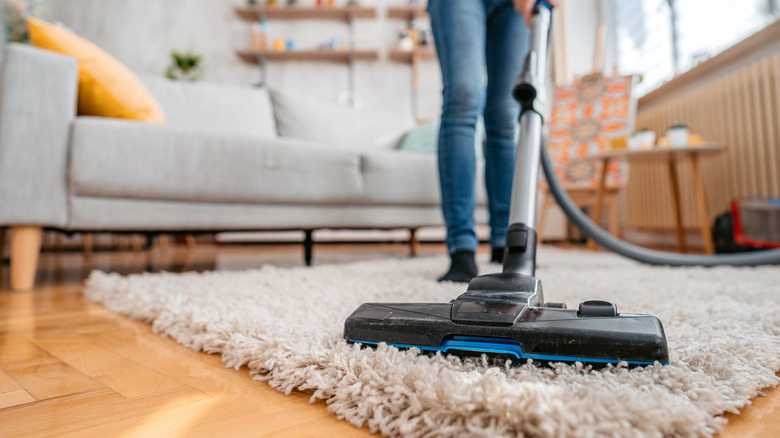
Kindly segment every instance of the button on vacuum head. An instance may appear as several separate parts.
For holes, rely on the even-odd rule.
[[[616,306],[612,303],[598,300],[583,301],[579,306],[578,313],[579,316],[588,317],[616,317],[618,314]]]

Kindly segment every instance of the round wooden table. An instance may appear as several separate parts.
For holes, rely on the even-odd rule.
[[[714,249],[708,217],[708,209],[706,197],[699,169],[699,157],[703,155],[710,155],[724,152],[725,147],[721,144],[713,143],[705,143],[700,145],[681,147],[658,148],[646,150],[629,150],[625,149],[609,151],[604,153],[588,156],[586,160],[597,160],[602,162],[602,170],[593,220],[599,224],[604,201],[604,194],[606,190],[606,171],[611,160],[622,159],[631,162],[649,161],[660,162],[666,162],[668,166],[668,173],[672,189],[672,195],[678,244],[678,250],[684,254],[687,250],[683,226],[680,199],[680,186],[676,168],[677,161],[681,159],[687,159],[691,165],[694,191],[700,228],[705,254],[714,254]],[[588,243],[591,247],[595,245],[592,241]]]

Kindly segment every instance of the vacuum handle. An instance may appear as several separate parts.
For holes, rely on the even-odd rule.
[[[530,46],[523,71],[517,79],[513,91],[514,98],[521,104],[522,112],[531,110],[544,115],[546,95],[545,84],[547,72],[547,63],[550,31],[552,24],[552,4],[544,0],[536,2],[534,7],[530,30]]]
[[[541,0],[540,0],[535,3],[534,7],[534,11],[541,7],[545,7],[549,10],[552,11],[553,7],[551,3],[547,1]]]

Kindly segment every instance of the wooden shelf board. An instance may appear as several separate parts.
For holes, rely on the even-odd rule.
[[[420,18],[427,17],[427,13],[424,7],[418,6],[399,6],[397,7],[389,7],[387,14],[388,18],[395,19],[403,19],[409,21],[415,18]]]
[[[399,49],[391,49],[389,53],[389,58],[394,61],[403,62],[412,62],[412,58],[414,54],[418,54],[420,57],[420,59],[427,60],[431,60],[436,59],[437,55],[433,46],[427,46],[418,48],[413,51],[407,51]]]
[[[378,52],[374,50],[357,49],[359,50],[303,50],[281,51],[263,51],[241,50],[237,51],[238,56],[245,61],[251,63],[258,63],[258,56],[261,55],[268,61],[319,61],[342,62],[348,62],[351,55],[357,60],[374,60],[378,59]]]
[[[258,21],[261,13],[268,19],[289,20],[315,19],[348,21],[350,14],[355,18],[371,19],[376,17],[376,8],[370,7],[355,6],[337,7],[308,7],[300,6],[288,7],[282,6],[273,8],[261,7],[237,6],[235,10],[238,16],[247,21]]]

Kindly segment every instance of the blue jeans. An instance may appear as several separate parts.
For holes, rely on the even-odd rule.
[[[516,147],[514,140],[515,128],[519,114],[519,105],[512,97],[512,87],[523,66],[528,49],[528,32],[523,16],[515,11],[512,0],[429,0],[428,10],[442,74],[443,90],[443,103],[438,144],[438,161],[443,214],[447,227],[446,242],[450,253],[465,250],[476,251],[478,241],[474,229],[474,213],[477,202],[475,182],[476,175],[475,132],[478,116],[483,113],[486,133],[485,155],[485,183],[487,188],[491,247],[504,247],[509,214]],[[487,71],[487,86],[483,78]]]

